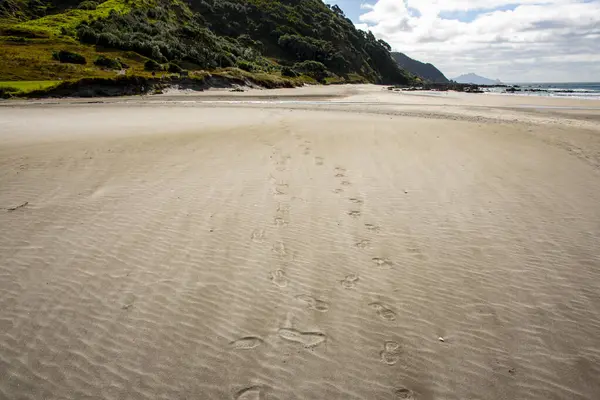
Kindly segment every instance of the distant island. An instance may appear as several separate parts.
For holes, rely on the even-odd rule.
[[[491,79],[480,76],[473,73],[468,73],[470,74],[465,74],[460,76],[453,79],[455,82],[464,84],[487,85],[500,85],[504,84],[499,80],[497,79],[495,80]]]
[[[448,83],[449,81],[440,70],[430,63],[425,63],[411,58],[400,52],[392,52],[391,54],[393,59],[397,62],[400,67],[413,74],[427,81],[434,83]]]

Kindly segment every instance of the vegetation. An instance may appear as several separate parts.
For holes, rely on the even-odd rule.
[[[0,84],[0,88],[10,88],[14,91],[21,91],[26,92],[34,90],[39,90],[54,86],[60,83],[60,81],[2,81]]]
[[[103,55],[99,55],[94,62],[94,65],[104,68],[111,69],[119,70],[129,67],[118,58],[113,58]]]
[[[429,63],[426,64],[411,58],[402,53],[396,52],[392,52],[391,54],[393,58],[398,64],[402,68],[421,78],[428,82],[437,83],[449,83],[449,81],[442,72],[438,70],[435,66]]]
[[[60,81],[2,81],[0,84],[0,98],[6,98],[20,95],[29,93],[33,91],[41,90],[45,90],[49,88],[54,87],[60,83]]]
[[[163,69],[162,65],[155,61],[151,59],[145,62],[144,67],[145,70],[154,72],[158,71],[162,71]]]
[[[109,0],[102,2],[74,0],[4,0],[0,5],[0,80],[115,78],[115,71],[127,68],[127,74],[147,78],[157,71],[178,74],[184,71],[207,71],[249,81],[263,82],[267,85],[293,85],[299,82],[327,83],[364,82],[399,84],[412,83],[414,77],[398,67],[390,55],[390,46],[369,33],[358,30],[337,6],[327,6],[320,0],[176,0]]]
[[[80,54],[66,50],[61,50],[57,52],[55,50],[52,54],[52,57],[56,60],[62,63],[81,64],[86,64],[87,62],[85,57]]]

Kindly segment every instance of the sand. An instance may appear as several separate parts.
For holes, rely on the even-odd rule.
[[[597,102],[483,95],[389,92],[377,86],[343,86],[240,93],[210,92],[198,95],[175,95],[104,100],[99,105],[77,100],[0,104],[0,399],[597,399],[600,392],[600,106]]]

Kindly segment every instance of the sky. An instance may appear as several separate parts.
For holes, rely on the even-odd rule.
[[[359,29],[372,31],[375,36],[388,42],[392,48],[420,61],[432,63],[450,79],[466,73],[473,73],[506,82],[600,82],[600,0],[325,0],[330,4],[337,4]]]

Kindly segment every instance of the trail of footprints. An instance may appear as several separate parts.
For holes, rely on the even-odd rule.
[[[306,349],[313,349],[327,342],[327,335],[321,332],[306,332],[290,327],[280,327],[277,332],[277,336],[282,340],[299,345]],[[400,359],[400,343],[393,341],[385,341],[379,354],[381,362],[389,366],[395,365]],[[322,313],[329,312],[330,303],[307,294],[298,294],[294,298],[304,305],[307,310]],[[247,351],[255,349],[265,344],[265,340],[257,336],[246,336],[230,342],[229,346],[232,351]],[[367,305],[373,310],[375,315],[385,322],[391,322],[396,320],[397,315],[390,305],[379,302],[372,302]],[[273,224],[277,229],[286,227],[290,222],[290,207],[288,203],[280,201],[273,217]],[[237,391],[234,395],[235,400],[260,399],[266,386],[254,385]],[[280,289],[288,287],[289,280],[284,270],[279,268],[269,272],[269,278],[273,285]],[[337,194],[343,193],[344,189],[352,185],[351,181],[347,179],[347,170],[339,166],[334,168],[334,177],[338,179],[340,186],[332,191]],[[273,195],[277,197],[283,197],[289,195],[289,184],[270,175]],[[363,216],[361,207],[365,201],[357,197],[351,197],[347,200],[353,205],[346,213],[351,219],[358,220]],[[338,282],[343,290],[355,290],[361,281],[359,275],[351,272]],[[271,249],[272,253],[280,261],[285,260],[290,254],[284,242],[280,241],[273,241]],[[272,157],[277,171],[285,171],[291,156],[283,155],[276,151]],[[372,257],[371,262],[374,267],[380,269],[389,269],[393,267],[393,261],[386,257]],[[251,234],[250,240],[257,244],[263,244],[267,242],[265,230],[256,228]],[[415,399],[415,395],[411,390],[402,387],[394,389],[394,397],[402,399]],[[355,243],[355,247],[361,250],[371,249],[371,239],[360,239]],[[381,228],[377,225],[365,222],[364,227],[369,233],[379,233]],[[303,155],[310,155],[311,149],[309,140],[298,145],[304,148]],[[324,165],[324,157],[315,156],[314,164],[319,167]]]

